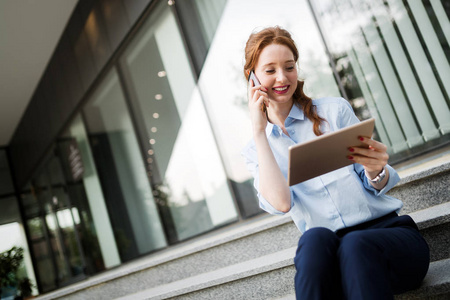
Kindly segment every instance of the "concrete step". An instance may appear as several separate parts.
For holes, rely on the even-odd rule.
[[[123,300],[140,299],[240,299],[294,299],[293,277],[295,273],[293,263],[296,247],[285,250],[210,272],[205,273],[172,283],[125,296],[119,299]],[[435,299],[449,299],[450,295],[450,255],[445,259],[436,259],[430,264],[430,268],[422,286],[418,290],[396,297],[396,299],[427,299],[431,296]],[[409,214],[417,223],[421,232],[428,232],[427,238],[432,252],[436,244],[440,250],[450,248],[449,239],[438,239],[443,234],[449,237],[450,231],[442,231],[441,226],[450,224],[450,202]],[[440,245],[443,241],[448,246]]]
[[[445,259],[443,260],[435,261],[430,264],[429,270],[420,288],[397,296],[394,298],[397,300],[424,299],[433,300],[450,300],[450,259]]]
[[[281,217],[263,215],[240,224],[236,224],[223,229],[179,245],[120,266],[101,274],[91,277],[87,280],[39,297],[39,299],[107,299],[129,295],[137,292],[171,284],[227,268],[231,266],[237,266],[290,249],[296,248],[300,234],[288,215]],[[430,245],[433,260],[438,260],[450,257],[449,252],[450,244],[448,215],[450,214],[448,204],[439,204],[440,206],[419,211],[410,214],[418,223]],[[449,163],[446,169],[436,168],[402,179],[401,186],[407,186],[417,182],[421,185],[431,177],[438,181],[442,174],[448,174]],[[278,272],[294,272],[278,268]],[[438,188],[449,189],[441,184]]]
[[[172,298],[176,299],[180,297],[184,299],[266,299],[269,297],[292,292],[293,284],[293,278],[295,271],[293,264],[293,258],[295,254],[296,247],[288,249],[213,271],[205,273],[182,280],[115,299],[125,300],[140,299],[153,299],[151,300]]]
[[[401,213],[406,214],[444,203],[450,200],[449,198],[450,192],[450,185],[448,184],[450,181],[450,162],[448,162],[436,167],[431,168],[405,177],[392,189],[387,194],[401,200],[405,203]]]
[[[159,286],[201,274],[262,257],[278,251],[295,247],[301,234],[296,227],[289,216],[275,217],[277,216],[264,215],[244,224],[237,224],[183,244],[123,265],[117,268],[92,277],[87,280],[39,297],[39,299],[109,299],[134,293],[141,290]]]
[[[292,261],[296,250],[292,248],[253,260],[186,279],[118,298],[118,300],[128,300],[149,299],[153,300],[164,299],[182,299],[186,300],[217,299],[295,299],[295,292],[293,281],[295,270]],[[423,283],[420,288],[395,297],[396,300],[422,299],[450,299],[450,259],[432,262]]]
[[[205,238],[152,256],[120,267],[104,274],[93,277],[88,280],[40,297],[40,299],[53,299],[57,298],[72,299],[109,299],[113,296],[118,297],[134,294],[138,291],[151,289],[151,293],[162,290],[162,286],[173,287],[179,283],[187,283],[191,284],[201,278],[215,278],[220,281],[227,280],[242,273],[239,269],[250,272],[257,272],[265,265],[260,262],[273,263],[275,257],[281,257],[285,254],[293,253],[300,235],[289,217],[282,217],[266,216],[244,226],[217,232],[209,238]],[[450,202],[409,214],[416,222],[430,245],[432,261],[450,257],[448,250],[450,246],[450,230],[446,230],[450,223]],[[291,269],[272,271],[280,275],[288,272],[291,280],[294,272],[293,265]],[[275,266],[280,264],[286,266],[286,260],[276,261]],[[292,264],[292,255],[285,258]],[[272,272],[262,277],[271,276]],[[221,273],[223,277],[216,277]]]
[[[450,258],[450,202],[448,202],[418,211],[409,214],[417,224],[422,234],[427,241],[430,248],[430,257],[431,261],[435,261]]]

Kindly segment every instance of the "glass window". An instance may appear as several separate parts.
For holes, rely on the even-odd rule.
[[[59,158],[54,152],[42,166],[26,188],[22,191],[21,199],[24,209],[25,223],[28,229],[32,252],[35,263],[39,288],[40,292],[46,292],[54,289],[85,278],[86,263],[79,235],[80,223],[76,208],[72,207]]]
[[[21,195],[21,201],[24,208],[25,220],[25,224],[28,230],[30,245],[30,249],[33,255],[33,261],[35,262],[38,287],[40,292],[46,292],[57,288],[59,279],[63,281],[67,279],[67,269],[62,259],[61,261],[62,253],[58,250],[61,250],[59,240],[55,240],[55,236],[51,234],[51,229],[48,228],[47,222],[48,218],[46,216],[43,205],[39,199],[49,199],[50,195],[47,184],[45,184],[43,176],[37,176],[33,186],[30,184],[24,189]],[[57,265],[62,266],[61,270],[57,270]]]
[[[299,64],[300,70],[300,77],[305,80],[305,93],[311,97],[316,98],[324,96],[340,96],[339,90],[337,85],[317,27],[307,1],[297,1],[291,0],[277,1],[276,5],[270,0],[255,0],[249,1],[229,0],[223,14],[200,76],[199,86],[206,102],[224,161],[226,165],[227,173],[234,188],[234,193],[245,217],[260,212],[256,198],[254,194],[253,180],[245,165],[241,152],[242,148],[248,143],[252,136],[247,104],[247,85],[243,73],[243,61],[245,44],[250,34],[265,27],[279,25],[291,32],[300,52]]]
[[[57,142],[57,147],[52,150],[49,158],[45,160],[31,181],[23,190],[21,196],[25,222],[29,235],[30,246],[36,268],[37,280],[40,292],[46,292],[83,279],[89,274],[93,274],[111,266],[104,262],[91,213],[87,204],[86,195],[81,179],[83,174],[88,180],[92,170],[87,159],[85,164],[81,164],[76,141],[65,134],[64,137],[60,137]],[[120,260],[111,261],[110,256],[105,255],[105,262],[119,264]],[[109,237],[106,229],[102,234],[101,242]],[[106,250],[108,254],[117,249],[110,242],[111,249]],[[75,128],[80,122],[79,116],[74,122]],[[98,210],[97,214],[101,214],[101,205],[97,203]],[[96,202],[100,202],[101,198],[96,198]],[[84,142],[86,145],[86,135],[84,135]],[[82,168],[86,167],[87,173]],[[76,132],[72,125],[72,131]]]
[[[387,1],[323,0],[321,1],[310,1],[326,38],[325,40],[337,65],[342,81],[352,103],[366,111],[363,117],[372,116],[376,118],[376,128],[379,139],[389,147],[392,160],[405,159],[405,154],[417,152],[449,141],[450,137],[450,54],[449,41],[444,32],[450,25],[448,18],[443,17],[443,9],[440,1],[411,1],[391,0]]]
[[[195,15],[196,15],[200,22],[200,28],[203,36],[209,47],[212,41],[215,34],[216,29],[221,18],[221,15],[224,9],[227,0],[217,0],[213,1],[205,0],[190,0],[190,4],[195,11]]]
[[[16,196],[10,196],[8,197],[0,197],[0,207],[2,208],[0,211],[0,253],[9,250],[13,247],[21,247],[24,251],[24,259],[22,264],[19,268],[17,275],[21,278],[28,277],[34,285],[36,284],[33,267],[23,225],[20,216],[17,200]]]
[[[211,43],[220,20],[227,1],[225,0],[216,0],[212,1],[208,0],[185,0],[183,1],[176,1],[175,6],[179,22],[180,22],[187,46],[189,49],[191,59],[197,75],[199,74]]]
[[[112,70],[95,92],[83,110],[93,155],[109,214],[121,260],[126,261],[140,255],[166,246],[164,232],[152,192],[150,188],[138,143],[116,72]]]
[[[148,167],[148,175],[151,181],[154,195],[166,220],[171,220],[167,231],[171,242],[188,238],[237,219],[237,214],[214,138],[201,96],[196,86],[175,18],[164,2],[155,11],[128,48],[122,60],[121,68],[126,80],[135,113],[143,128]]]
[[[72,123],[67,131],[57,141],[58,147],[68,183],[67,188],[74,207],[73,209],[74,215],[79,220],[78,225],[80,232],[80,236],[86,256],[87,264],[91,269],[89,273],[95,273],[105,268],[109,268],[120,264],[120,258],[107,208],[90,147],[89,146],[88,136],[82,120],[81,116],[77,116]]]

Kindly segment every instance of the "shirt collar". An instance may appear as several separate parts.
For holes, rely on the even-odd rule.
[[[304,113],[302,109],[300,109],[298,105],[294,104],[292,107],[290,112],[288,116],[288,120],[290,118],[294,119],[303,120],[304,118]]]
[[[293,120],[297,119],[298,120],[304,120],[304,113],[302,109],[300,109],[298,105],[294,104],[291,109],[289,114],[285,122],[286,125],[290,124]],[[273,123],[269,122],[268,121],[266,128],[266,135],[269,136],[273,132],[274,128],[275,125]]]

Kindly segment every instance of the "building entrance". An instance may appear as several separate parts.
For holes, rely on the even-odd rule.
[[[82,203],[84,192],[83,186],[74,182],[68,182],[64,173],[63,154],[60,149],[55,149],[41,170],[33,177],[21,199],[24,209],[25,225],[29,233],[29,242],[33,258],[38,287],[41,293],[59,288],[83,279],[94,270],[104,269],[101,257],[96,257],[98,243],[95,235],[90,235],[85,222],[88,216],[82,217],[83,209],[79,209],[77,203]],[[87,258],[85,254],[88,246],[91,251]]]

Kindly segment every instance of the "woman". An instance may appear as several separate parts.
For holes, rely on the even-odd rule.
[[[294,261],[296,268],[295,284],[297,299],[393,299],[393,295],[418,287],[426,274],[429,264],[429,247],[420,234],[416,225],[410,216],[397,216],[403,202],[384,194],[400,180],[396,172],[389,164],[385,145],[366,137],[359,137],[369,148],[350,148],[348,157],[354,164],[290,187],[287,183],[288,151],[289,146],[312,139],[318,136],[359,122],[348,102],[341,98],[324,98],[312,100],[303,93],[303,82],[297,79],[298,50],[288,31],[277,27],[270,27],[250,35],[246,45],[244,73],[247,79],[252,70],[261,84],[250,80],[248,89],[249,107],[253,131],[253,139],[242,151],[253,177],[261,208],[272,214],[283,214],[289,211],[293,220],[302,233]]]

